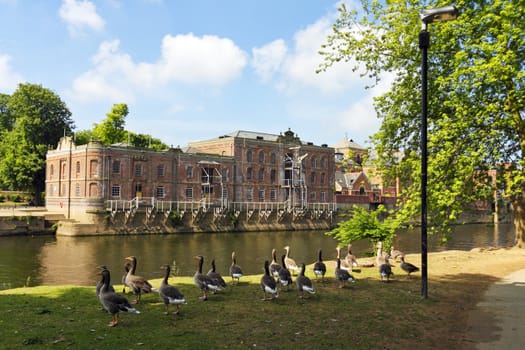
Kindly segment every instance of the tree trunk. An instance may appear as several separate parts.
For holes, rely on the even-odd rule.
[[[513,220],[515,231],[515,246],[521,248],[525,248],[525,239],[524,241],[525,235],[525,192],[520,196],[516,196],[512,201],[512,210]]]

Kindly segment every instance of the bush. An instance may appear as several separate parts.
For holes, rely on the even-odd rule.
[[[5,201],[5,197],[1,192],[0,194],[0,202],[4,202]]]
[[[22,201],[22,198],[20,194],[13,194],[9,196],[10,200],[11,201],[17,203]]]

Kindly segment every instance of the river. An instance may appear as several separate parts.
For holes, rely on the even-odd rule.
[[[205,258],[203,271],[208,271],[211,259],[216,259],[217,271],[224,275],[228,274],[232,251],[236,251],[237,261],[245,274],[255,274],[262,273],[264,260],[271,259],[271,249],[276,248],[279,258],[284,252],[284,246],[290,245],[290,256],[298,262],[312,263],[317,260],[317,250],[322,248],[324,260],[335,259],[337,242],[322,231],[286,231],[279,232],[207,233],[158,235],[110,236],[82,237],[50,236],[36,236],[0,237],[0,289],[28,286],[73,284],[78,285],[95,285],[98,279],[96,266],[104,264],[112,271],[116,284],[124,271],[125,256],[135,255],[138,261],[136,273],[150,279],[162,277],[162,273],[159,267],[163,264],[172,264],[175,275],[188,276],[194,274],[198,262],[191,257],[202,254]],[[480,224],[456,226],[450,239],[442,244],[437,237],[429,237],[429,252],[455,249],[460,250],[469,250],[476,247],[497,247],[514,245],[514,230],[511,224],[500,224],[496,226]],[[420,253],[420,234],[418,229],[399,233],[394,242],[395,247],[407,253]],[[361,258],[371,251],[370,243],[364,240],[353,242],[352,252]]]

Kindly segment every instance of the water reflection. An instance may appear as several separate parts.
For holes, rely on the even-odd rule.
[[[298,262],[313,263],[317,258],[317,249],[323,249],[323,256],[326,260],[335,259],[337,242],[320,231],[279,232],[213,233],[196,234],[84,237],[79,238],[46,236],[42,237],[0,237],[0,289],[24,286],[73,284],[78,285],[93,285],[97,282],[96,266],[103,264],[108,266],[117,280],[123,272],[124,258],[133,254],[138,258],[137,273],[149,278],[158,278],[162,276],[160,265],[167,263],[177,266],[175,272],[179,275],[192,275],[197,267],[196,261],[192,257],[199,254],[205,256],[205,265],[203,270],[208,271],[211,259],[215,259],[218,271],[226,275],[231,262],[231,251],[236,250],[238,264],[241,265],[245,274],[262,273],[264,259],[271,259],[271,249],[276,247],[279,260],[284,251],[284,246],[291,245],[290,255]],[[475,247],[512,245],[514,238],[513,228],[509,223],[495,227],[484,225],[467,225],[454,228],[455,232],[446,243],[440,244],[438,237],[429,237],[429,251],[436,251],[452,249],[469,250]],[[399,233],[394,243],[397,247],[407,253],[418,253],[420,249],[420,240],[419,229]],[[352,252],[358,256],[363,256],[372,250],[368,241],[353,242]]]

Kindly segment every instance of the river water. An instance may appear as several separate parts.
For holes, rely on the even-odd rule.
[[[196,262],[192,257],[196,255],[204,255],[204,272],[208,271],[210,260],[215,258],[218,272],[227,276],[231,260],[232,250],[236,252],[237,262],[243,269],[244,274],[257,274],[263,271],[264,260],[271,259],[272,248],[276,248],[279,258],[284,252],[284,246],[290,245],[290,256],[298,262],[312,263],[317,260],[317,250],[322,248],[324,260],[335,259],[337,242],[322,231],[286,231],[280,232],[208,233],[165,235],[107,236],[88,237],[38,236],[0,237],[0,289],[4,289],[25,286],[73,284],[78,285],[94,285],[98,281],[96,266],[104,264],[112,271],[115,283],[119,282],[120,277],[124,272],[125,256],[135,255],[138,261],[136,273],[150,279],[163,277],[159,266],[166,263],[175,266],[174,273],[181,276],[192,276],[197,267]],[[476,247],[497,247],[514,245],[514,231],[511,224],[489,225],[473,224],[455,227],[451,237],[446,243],[441,243],[438,237],[429,237],[429,252],[447,250],[469,250]],[[419,253],[421,246],[419,229],[399,233],[394,242],[395,247],[407,253]],[[361,258],[372,251],[370,243],[364,240],[353,242],[352,252]]]

